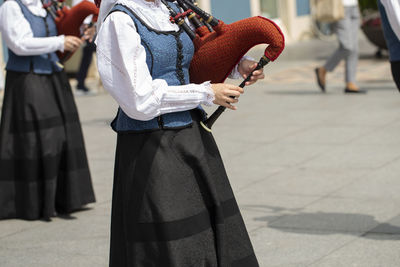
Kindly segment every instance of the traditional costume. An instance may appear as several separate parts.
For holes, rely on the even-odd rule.
[[[211,133],[203,129],[198,123],[206,118],[200,104],[211,105],[214,97],[209,81],[199,85],[189,83],[189,67],[194,51],[193,44],[188,35],[176,25],[170,22],[168,9],[158,0],[151,2],[140,0],[120,0],[116,2],[103,0],[100,10],[100,27],[96,41],[99,71],[104,86],[121,106],[111,127],[118,133],[116,155],[112,209],[110,267],[157,266],[169,267],[196,266],[239,266],[248,267],[259,266],[225,171],[218,149]],[[171,2],[170,7],[178,11],[177,6]]]
[[[53,19],[42,7],[41,0],[7,0],[0,9],[0,25],[4,39],[9,49],[9,58],[6,68],[7,72],[4,101],[2,109],[0,131],[0,219],[15,218],[34,220],[42,218],[47,220],[59,213],[68,213],[80,209],[85,205],[95,201],[78,113],[66,74],[57,64],[58,59],[55,52],[64,50],[64,36],[57,36],[57,30]]]

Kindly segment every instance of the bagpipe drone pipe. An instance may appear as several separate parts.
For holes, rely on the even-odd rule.
[[[222,21],[215,18],[201,9],[191,0],[177,0],[177,3],[185,12],[178,14],[170,7],[171,20],[182,27],[191,37],[194,43],[195,51],[190,68],[190,80],[194,83],[201,83],[205,81],[210,81],[213,83],[223,83],[245,54],[253,47],[260,44],[266,44],[268,45],[256,68],[252,72],[239,86],[243,88],[246,82],[250,80],[253,72],[262,68],[271,61],[277,59],[282,52],[285,46],[285,39],[283,33],[275,23],[268,19],[260,16],[244,19],[230,24],[226,24]],[[206,121],[203,125],[205,129],[210,131],[213,124],[226,108],[221,105]],[[189,19],[196,29],[194,34],[191,29],[184,21],[185,16]],[[167,7],[166,0],[162,0]],[[168,2],[174,2],[174,0],[168,0]]]
[[[95,4],[89,1],[85,0],[74,6],[70,8],[64,5],[64,0],[50,0],[48,3],[43,5],[43,6],[49,13],[55,21],[58,33],[58,34],[71,35],[78,37],[82,37],[81,27],[86,17],[93,15],[91,23],[90,22],[89,27],[93,26],[96,21],[98,17],[99,9]],[[63,53],[59,52],[58,55],[61,63],[65,62],[72,56],[72,52],[65,52]]]

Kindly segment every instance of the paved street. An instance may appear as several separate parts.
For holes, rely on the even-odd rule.
[[[240,100],[238,111],[225,113],[214,127],[214,134],[220,149],[261,266],[265,267],[276,266],[288,267],[301,266],[335,267],[340,266],[383,267],[400,266],[400,95],[391,79],[390,68],[386,58],[378,60],[373,57],[374,49],[364,40],[361,47],[361,58],[358,75],[361,87],[368,90],[368,95],[343,95],[343,65],[327,77],[329,83],[326,94],[321,94],[315,84],[313,69],[335,48],[336,44],[313,40],[289,46],[280,59],[266,67],[267,77],[265,81],[248,88]],[[50,223],[38,221],[32,222],[17,220],[0,221],[0,266],[75,267],[107,266],[108,258],[110,208],[114,153],[116,136],[108,126],[114,115],[117,107],[109,95],[102,93],[96,96],[78,97],[77,101],[84,131],[97,200],[88,210],[73,214],[74,218],[66,219],[56,218]],[[249,53],[257,59],[263,54],[259,47]],[[98,83],[92,81],[91,85],[94,90]]]

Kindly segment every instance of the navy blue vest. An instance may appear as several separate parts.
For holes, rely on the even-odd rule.
[[[9,49],[9,58],[6,66],[6,70],[11,71],[24,72],[28,72],[32,71],[38,74],[50,74],[55,71],[57,72],[63,70],[55,64],[58,60],[57,54],[53,53],[34,56],[21,56],[17,55]],[[19,5],[24,16],[30,24],[34,37],[42,37],[57,36],[57,31],[55,23],[51,16],[48,13],[45,18],[32,14],[28,8],[19,0],[15,0]]]
[[[400,61],[400,41],[397,36],[392,29],[389,22],[385,8],[379,0],[378,3],[381,15],[382,22],[382,26],[389,51],[390,57],[390,61]]]
[[[177,32],[173,31],[160,31],[153,29],[149,26],[131,10],[123,5],[118,4],[113,7],[110,13],[117,11],[122,11],[129,15],[132,19],[141,38],[141,43],[145,49],[146,53],[146,62],[153,79],[162,79],[166,81],[169,86],[189,84],[189,66],[194,53],[194,48],[193,43],[189,36],[181,30]],[[161,129],[170,129],[186,127],[192,125],[192,119],[190,111],[186,111],[164,114],[156,118],[146,121],[142,121],[131,118],[127,115],[119,108],[118,113],[111,125],[114,130],[118,132],[134,132]],[[205,113],[200,105],[198,108],[201,112],[205,119]],[[171,6],[178,11],[177,6]]]

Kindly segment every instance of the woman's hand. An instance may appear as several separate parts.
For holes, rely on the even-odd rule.
[[[80,38],[73,36],[69,36],[69,35],[64,37],[64,51],[68,51],[73,52],[79,48],[83,43],[83,42]]]
[[[238,70],[244,79],[246,79],[251,72],[256,68],[257,64],[257,62],[251,60],[245,59],[243,60],[242,60],[238,67]],[[246,82],[246,86],[249,85],[254,84],[257,80],[266,78],[263,72],[263,68],[259,70],[255,71],[250,79],[250,81]]]
[[[238,86],[227,84],[218,83],[216,84],[211,84],[212,89],[214,92],[215,98],[213,102],[215,104],[220,105],[233,110],[236,110],[237,108],[231,104],[237,103],[238,101],[239,96],[244,92],[243,88],[238,87]],[[232,98],[229,96],[232,96],[236,98]]]
[[[92,23],[91,27],[90,25],[85,25],[85,27],[82,38],[85,42],[86,41],[92,42],[95,34],[96,32],[96,28]]]

